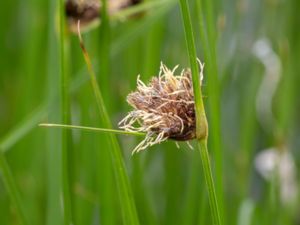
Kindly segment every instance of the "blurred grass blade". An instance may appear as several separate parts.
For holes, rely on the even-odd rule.
[[[61,119],[63,124],[69,124],[71,120],[70,117],[70,111],[69,88],[69,75],[67,71],[67,65],[66,56],[67,58],[66,49],[66,45],[65,20],[65,0],[59,0],[59,48],[60,68],[61,96],[60,94],[61,106]],[[72,207],[72,184],[70,162],[70,158],[71,138],[71,134],[69,130],[62,130],[62,141],[61,143],[62,147],[61,151],[62,157],[62,190],[63,202],[64,224],[69,225],[73,224]]]
[[[99,204],[100,205],[99,209],[100,215],[104,215],[101,218],[101,224],[106,225],[117,224],[117,219],[120,213],[118,198],[119,196],[115,194],[118,190],[114,174],[114,165],[111,159],[111,144],[108,136],[104,134],[104,139],[97,142],[97,144],[103,146],[104,151],[97,151],[96,157],[99,163],[98,170],[97,182],[98,186]],[[101,89],[101,94],[102,99],[108,99],[113,96],[114,92],[110,87],[110,59],[109,54],[110,54],[112,31],[110,25],[110,19],[108,16],[108,1],[104,0],[100,0],[102,4],[100,16],[101,22],[97,35],[97,52],[99,69],[98,75],[99,89]],[[101,117],[99,121],[101,127],[107,127],[105,123]]]
[[[135,15],[155,8],[159,8],[166,4],[171,3],[169,2],[174,2],[174,0],[156,0],[154,1],[145,1],[140,4],[134,5],[136,6],[129,7],[114,14],[111,17],[112,20],[123,20],[130,17]]]
[[[195,223],[195,219],[196,219],[200,212],[199,208],[201,207],[200,202],[202,200],[198,201],[195,201],[196,197],[197,198],[201,199],[202,195],[203,191],[205,194],[205,187],[201,187],[203,186],[201,184],[204,179],[199,179],[199,173],[202,173],[200,165],[200,161],[199,157],[197,157],[198,152],[192,152],[192,153],[188,159],[190,163],[190,167],[189,169],[190,171],[188,176],[189,176],[187,184],[186,192],[185,193],[185,203],[182,220],[181,224],[190,225],[196,224]],[[203,216],[203,213],[199,215]]]
[[[46,116],[46,107],[45,105],[41,105],[32,113],[21,122],[14,128],[10,131],[2,138],[1,139],[1,150],[5,152],[6,151],[10,149],[12,147],[21,139],[33,129],[34,129],[39,122]]]
[[[205,30],[204,20],[203,9],[203,4],[202,0],[196,0],[196,15],[199,26],[199,32],[200,40],[202,44],[201,47],[202,47],[205,54],[204,55],[205,60],[207,57],[208,59],[209,49],[209,45],[207,40],[207,36]]]
[[[216,32],[214,16],[213,11],[214,2],[209,0],[196,0],[196,12],[199,24],[200,32],[200,37],[204,51],[204,56],[206,65],[207,77],[207,88],[209,97],[208,99],[208,103],[210,115],[210,141],[209,143],[212,149],[213,154],[215,162],[216,180],[216,190],[218,197],[220,208],[221,217],[223,220],[223,200],[223,161],[222,148],[221,137],[220,104],[220,84],[218,76],[218,72],[216,52]],[[204,26],[204,21],[207,23]]]
[[[202,136],[202,132],[206,132],[207,132],[207,122],[204,108],[202,98],[199,73],[197,62],[196,51],[193,34],[191,20],[187,0],[180,0],[180,3],[185,33],[189,57],[191,66],[193,82],[193,86],[195,101],[197,124],[196,123],[197,140],[202,162],[206,183],[209,196],[209,200],[213,219],[213,223],[216,225],[220,225],[221,221],[219,212],[217,196],[216,196],[211,168],[209,156],[207,149],[207,133],[206,136]],[[206,129],[205,131],[202,129]]]
[[[19,124],[14,128],[6,134],[6,136],[1,139],[0,144],[0,166],[2,178],[12,201],[15,207],[21,223],[22,224],[26,225],[28,221],[27,221],[21,201],[20,193],[18,189],[12,173],[10,169],[4,154],[11,148],[21,139],[33,129],[36,127],[36,126],[42,119],[46,114],[46,108],[44,104],[35,110]]]
[[[62,128],[65,129],[75,129],[79,130],[97,132],[110,133],[126,135],[139,136],[145,136],[145,133],[136,132],[132,132],[120,130],[111,129],[101,128],[92,127],[82,126],[72,125],[54,124],[39,124],[39,126],[44,127]]]
[[[61,133],[54,130],[48,129],[46,133],[45,143],[46,157],[46,183],[47,187],[46,194],[46,208],[44,225],[60,224],[59,225],[63,224],[63,216],[61,202],[61,184],[62,180],[61,163]],[[61,121],[59,102],[60,86],[60,72],[58,56],[59,54],[57,25],[58,26],[57,15],[58,1],[48,0],[48,38],[47,71],[47,76],[45,92],[48,105],[45,109],[48,121]]]
[[[26,225],[28,224],[25,216],[24,209],[22,206],[20,193],[18,189],[12,173],[6,160],[2,147],[0,147],[0,166],[2,177],[3,180],[7,190],[13,203],[15,207],[21,223],[22,225]]]
[[[148,31],[150,26],[154,24],[155,24],[155,22],[160,20],[163,15],[175,5],[176,1],[168,1],[168,4],[163,5],[150,15],[152,16],[147,16],[135,26],[116,39],[113,43],[111,47],[110,56],[114,57],[124,49],[126,49],[129,45],[129,43],[131,43],[136,40],[138,36],[142,34],[146,31]]]
[[[115,135],[110,132],[109,137],[111,144],[111,156],[113,164],[113,168],[115,172],[116,179],[118,186],[120,201],[124,224],[137,225],[139,224],[137,213],[127,173],[126,174],[125,164],[123,160],[120,147]],[[87,50],[86,50],[79,31],[80,46],[81,46],[86,64],[87,64],[88,71],[91,81],[92,86],[95,96],[97,104],[103,124],[108,128],[112,127],[102,96],[102,94],[98,85],[97,81]]]

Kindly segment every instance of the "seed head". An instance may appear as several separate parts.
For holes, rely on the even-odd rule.
[[[133,132],[143,132],[147,133],[145,139],[140,143],[136,147],[133,152],[138,152],[148,147],[162,142],[168,139],[172,139],[178,141],[188,141],[196,138],[196,127],[195,108],[191,73],[190,69],[184,69],[180,75],[173,75],[178,67],[177,65],[172,71],[161,62],[160,71],[158,77],[153,77],[148,85],[144,84],[138,75],[137,80],[137,91],[130,93],[127,97],[127,102],[134,108],[119,124],[120,128]],[[198,59],[201,71],[200,75],[201,81],[203,76],[203,69],[204,65]]]
[[[101,12],[102,2],[101,0],[66,0],[65,7],[66,16],[68,20],[68,23],[70,31],[76,33],[77,31],[77,26],[78,20],[80,20],[82,28],[86,28],[91,27],[99,23],[99,16]],[[107,0],[107,4],[108,12],[110,15],[115,13],[119,11],[124,8],[140,3],[143,0]]]

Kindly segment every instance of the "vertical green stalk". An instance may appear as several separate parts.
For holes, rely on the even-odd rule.
[[[202,173],[200,166],[200,159],[197,157],[193,157],[199,152],[191,152],[188,159],[191,164],[189,170],[190,170],[189,175],[189,176],[185,193],[186,193],[184,211],[181,224],[190,225],[195,224],[195,219],[199,217],[197,215],[203,216],[200,209],[201,205],[199,201],[195,201],[196,198],[201,198],[203,194],[202,194],[204,189],[205,192],[205,188],[203,188],[200,184],[203,179],[199,179],[199,171],[201,171]]]
[[[70,102],[68,93],[69,91],[69,77],[66,68],[67,67],[66,62],[66,56],[65,51],[66,47],[65,24],[65,19],[64,0],[59,0],[59,43],[60,71],[61,81],[60,79],[61,85],[61,113],[62,111],[61,118],[63,124],[70,124]],[[62,150],[61,148],[62,154],[62,195],[63,203],[64,221],[65,225],[69,225],[73,224],[72,219],[72,208],[71,193],[71,189],[70,182],[71,184],[69,165],[69,155],[71,135],[70,131],[66,130],[62,130]]]
[[[207,143],[208,127],[202,97],[201,89],[200,84],[199,71],[197,63],[196,51],[193,34],[190,15],[187,0],[180,0],[180,3],[185,32],[185,35],[191,68],[192,73],[193,87],[195,100],[196,120],[196,128],[198,147],[200,154],[201,158],[207,187],[209,196],[209,200],[214,224],[218,225],[222,224],[219,212],[218,203],[214,185],[209,156],[207,148]]]
[[[123,223],[126,225],[139,225],[138,217],[132,192],[130,185],[128,176],[125,168],[125,164],[122,157],[122,152],[116,137],[113,133],[108,134],[108,135],[111,146],[110,150],[113,166],[118,187],[119,196],[123,219]],[[92,67],[91,61],[85,47],[79,32],[80,44],[83,52],[84,58],[86,62],[92,86],[103,125],[107,128],[111,128],[112,127],[109,116],[105,106],[101,91],[98,85],[95,73]]]
[[[180,0],[180,3],[185,32],[185,36],[187,45],[189,59],[192,73],[192,78],[195,102],[196,118],[196,129],[197,139],[202,139],[207,137],[208,129],[207,125],[207,121],[204,107],[202,97],[199,75],[199,70],[197,60],[193,34],[190,15],[187,1],[185,0]]]
[[[215,190],[213,178],[211,168],[208,150],[207,147],[207,140],[200,140],[202,141],[198,141],[198,148],[199,148],[202,161],[205,178],[208,191],[209,195],[209,202],[213,219],[214,225],[218,225],[222,224],[218,206],[218,202],[217,197]]]
[[[0,148],[0,168],[2,176],[3,181],[10,196],[11,200],[13,203],[16,209],[16,211],[19,217],[20,221],[21,224],[24,225],[28,224],[25,215],[24,210],[22,206],[21,200],[20,193],[15,182],[13,175],[6,160],[4,153],[2,148]]]

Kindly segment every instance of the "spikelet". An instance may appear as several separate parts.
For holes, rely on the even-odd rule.
[[[140,80],[140,76],[137,77],[137,91],[130,93],[127,97],[127,102],[134,108],[119,124],[120,128],[132,132],[143,132],[147,133],[145,139],[135,147],[133,153],[143,150],[155,144],[158,144],[168,139],[172,139],[178,141],[188,141],[196,138],[196,125],[194,97],[193,90],[191,73],[190,69],[183,70],[180,75],[173,75],[178,67],[177,65],[172,71],[161,62],[160,71],[158,77],[153,77],[148,85],[147,85]],[[203,64],[198,60],[201,70],[200,75],[200,79],[202,82],[204,64]]]

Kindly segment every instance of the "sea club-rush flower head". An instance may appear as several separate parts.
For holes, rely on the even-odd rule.
[[[161,63],[160,70],[158,77],[153,77],[148,85],[147,85],[141,81],[139,75],[137,78],[137,91],[130,93],[127,97],[127,102],[134,108],[119,124],[120,128],[124,129],[131,132],[145,132],[146,136],[144,140],[136,146],[132,153],[138,152],[148,147],[162,142],[168,139],[172,139],[176,141],[188,141],[196,138],[196,125],[195,106],[193,89],[191,73],[190,69],[184,69],[179,76],[174,74],[178,66],[171,70]],[[201,69],[200,76],[200,81],[202,81],[204,64],[203,64],[198,60]]]

